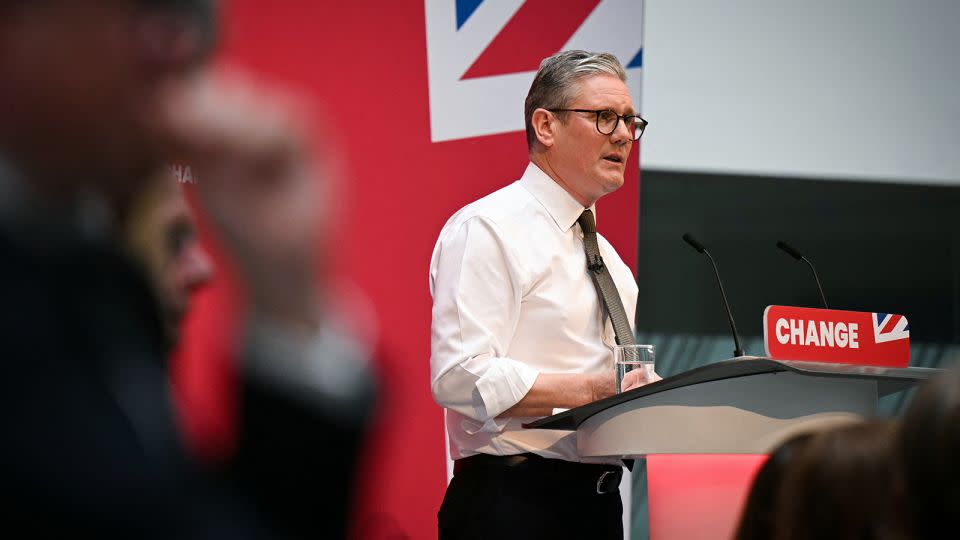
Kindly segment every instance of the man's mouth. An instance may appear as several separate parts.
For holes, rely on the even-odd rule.
[[[609,154],[611,155],[604,156],[603,159],[607,161],[619,164],[623,163],[623,159],[621,156],[614,154]]]

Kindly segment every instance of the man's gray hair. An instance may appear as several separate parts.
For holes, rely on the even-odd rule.
[[[575,97],[576,83],[587,77],[597,75],[612,75],[626,82],[626,74],[622,65],[616,57],[609,53],[597,53],[580,50],[570,50],[558,53],[542,61],[525,100],[525,121],[528,150],[532,150],[537,140],[532,124],[532,116],[534,111],[539,108],[549,109],[566,108]]]

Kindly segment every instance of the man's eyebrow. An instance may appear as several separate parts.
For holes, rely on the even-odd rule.
[[[623,114],[625,116],[633,116],[638,114],[633,107],[628,107]],[[616,107],[609,106],[600,110],[608,110],[618,114]]]

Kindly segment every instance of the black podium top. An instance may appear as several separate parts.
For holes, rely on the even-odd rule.
[[[898,368],[799,361],[785,361],[759,357],[744,356],[708,364],[635,389],[528,423],[522,424],[524,428],[574,431],[588,418],[606,409],[638,398],[681,387],[730,378],[778,372],[792,372],[809,376],[877,380],[879,397],[906,389],[942,371],[938,369],[914,367]]]

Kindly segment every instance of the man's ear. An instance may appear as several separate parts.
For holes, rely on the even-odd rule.
[[[546,147],[551,147],[554,143],[555,130],[557,126],[558,119],[550,112],[542,108],[538,108],[532,113],[531,123],[536,137],[539,142]]]

